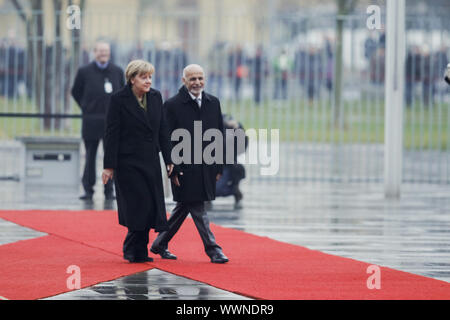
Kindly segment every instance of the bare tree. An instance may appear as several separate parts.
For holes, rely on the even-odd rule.
[[[40,110],[44,100],[44,88],[43,84],[45,80],[43,69],[43,57],[45,48],[44,45],[44,28],[43,5],[42,0],[31,0],[31,15],[29,24],[30,32],[27,42],[28,44],[27,48],[28,56],[28,70],[31,81],[31,87],[33,90],[32,95],[35,101],[37,110]]]
[[[354,9],[358,0],[337,0],[337,9],[338,9],[336,21],[336,39],[334,81],[334,105],[333,103],[334,111],[334,124],[336,127],[339,123],[341,115],[342,103],[342,95],[343,75],[342,71],[343,65],[343,40],[344,16],[352,12]]]
[[[44,23],[43,0],[30,0],[27,8],[23,7],[18,0],[11,0],[11,2],[17,11],[17,13],[26,26],[27,60],[27,72],[27,87],[32,90],[30,93],[35,102],[35,106],[38,111],[41,111],[41,106],[44,106],[46,98],[44,85],[45,79],[43,57],[45,53],[44,40]]]
[[[62,21],[63,7],[64,0],[53,0],[53,12],[44,12],[43,0],[30,0],[27,6],[22,5],[19,0],[10,0],[16,10],[17,14],[26,26],[27,60],[27,78],[27,87],[31,90],[30,94],[34,102],[37,111],[48,114],[53,111],[58,113],[67,111],[69,103],[70,91],[70,86],[68,84],[73,76],[70,72],[72,70],[77,70],[80,65],[81,47],[81,29],[76,29],[72,30],[71,35],[71,51],[69,55],[72,59],[72,68],[70,68],[67,59],[65,59],[64,48],[61,35],[65,25]],[[55,19],[53,34],[53,43],[46,46],[44,39],[44,14],[50,14],[54,15]],[[68,0],[69,5],[77,4],[82,11],[86,4],[86,0],[80,0],[76,3],[72,0]],[[44,129],[50,129],[52,122],[50,117],[43,120]],[[58,119],[54,121],[56,130],[61,127],[61,123]]]
[[[62,99],[64,95],[62,82],[64,81],[63,76],[64,67],[63,54],[63,46],[61,36],[61,26],[62,0],[53,0],[53,5],[55,22],[54,27],[54,41],[52,46],[47,48],[46,61],[46,66],[45,70],[46,74],[45,89],[45,113],[49,114],[53,112],[60,113],[64,108],[61,102],[64,104],[64,100]],[[49,129],[52,122],[50,118],[44,118],[44,128]],[[55,129],[61,129],[61,119],[59,118],[54,119]]]

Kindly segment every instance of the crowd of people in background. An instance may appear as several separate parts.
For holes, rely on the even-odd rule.
[[[306,97],[311,101],[321,96],[324,92],[329,94],[333,91],[334,71],[334,42],[327,37],[321,45],[312,45],[300,44],[296,46],[280,46],[272,50],[260,44],[252,48],[248,45],[233,44],[225,42],[216,42],[210,48],[205,63],[210,91],[219,97],[224,97],[237,100],[244,97],[253,99],[254,103],[258,105],[264,100],[298,98]],[[432,51],[425,44],[407,47],[407,55],[405,63],[405,99],[407,107],[413,105],[415,96],[420,94],[422,103],[426,106],[434,104],[442,77],[442,71],[448,63],[448,48],[444,47]],[[181,45],[174,45],[167,42],[145,47],[139,44],[127,51],[111,42],[111,61],[120,65],[122,60],[145,59],[152,62],[157,66],[154,77],[154,85],[161,90],[164,99],[173,95],[179,88],[179,74],[190,59],[188,51],[183,49]],[[26,93],[30,96],[30,85],[26,62],[26,50],[9,39],[3,39],[0,43],[0,96],[14,97]],[[364,54],[367,66],[361,73],[366,74],[371,86],[384,86],[385,37],[383,33],[379,38],[368,37],[364,44]],[[90,52],[85,48],[81,53],[80,65],[85,65],[91,60]],[[53,46],[48,46],[45,51],[46,64],[52,65]],[[72,60],[65,50],[64,73],[68,74]],[[21,85],[24,90],[18,90]],[[47,68],[49,73],[52,68]],[[65,105],[69,102],[65,99]]]
[[[409,108],[413,105],[416,88],[422,84],[422,102],[424,106],[429,106],[436,102],[435,99],[436,94],[439,90],[439,83],[442,83],[442,79],[443,71],[448,63],[447,49],[444,47],[432,53],[426,46],[413,46],[407,51],[406,66],[405,90],[406,104]]]
[[[332,44],[328,40],[324,49],[316,46],[302,47],[294,51],[282,47],[278,52],[270,52],[262,45],[257,45],[251,53],[244,50],[241,45],[230,46],[224,43],[217,43],[211,50],[209,56],[209,75],[213,84],[211,90],[221,97],[223,89],[222,84],[227,80],[231,85],[231,97],[237,99],[241,98],[244,84],[247,83],[253,90],[253,101],[258,104],[265,99],[278,99],[285,100],[290,97],[291,88],[303,87],[310,101],[317,96],[323,84],[328,90],[332,90],[333,64],[333,55]],[[226,60],[226,65],[220,62]]]
[[[435,96],[439,89],[439,84],[442,84],[442,79],[443,71],[448,63],[447,47],[443,46],[437,50],[431,51],[427,45],[411,45],[407,49],[405,64],[405,103],[408,108],[412,107],[414,103],[416,94],[420,92],[421,99],[417,102],[427,107],[436,102]],[[370,79],[372,84],[377,85],[384,85],[385,71],[385,37],[383,33],[378,42],[372,38],[368,38],[365,43],[365,56],[369,63],[370,69]]]
[[[0,40],[0,96],[6,96],[9,98],[13,98],[18,91],[18,85],[25,80],[25,50],[16,44],[10,39]]]

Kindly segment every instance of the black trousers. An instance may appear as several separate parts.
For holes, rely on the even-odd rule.
[[[82,178],[82,184],[86,194],[89,195],[93,195],[94,191],[94,186],[96,182],[96,160],[97,152],[100,140],[84,140],[85,147],[86,151],[86,159],[84,171]],[[113,181],[109,180],[107,184],[104,187],[104,191],[105,195],[113,195]]]
[[[162,250],[166,250],[168,247],[168,243],[173,237],[179,229],[189,213],[190,213],[204,245],[206,254],[211,257],[216,253],[222,251],[222,248],[217,244],[214,236],[209,226],[209,220],[205,210],[204,201],[187,203],[183,202],[178,202],[173,210],[168,222],[169,226],[169,230],[159,233],[152,245],[153,248]]]
[[[148,257],[148,251],[147,247],[149,242],[149,229],[142,231],[134,231],[129,229],[123,244],[123,254],[124,258],[131,261],[140,259]]]

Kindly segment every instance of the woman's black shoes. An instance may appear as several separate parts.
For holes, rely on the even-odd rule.
[[[149,257],[139,258],[129,257],[125,257],[125,259],[129,261],[131,263],[139,263],[152,262],[154,261],[153,258]]]

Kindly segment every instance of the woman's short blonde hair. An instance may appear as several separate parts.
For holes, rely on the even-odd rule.
[[[130,83],[131,79],[138,75],[148,74],[152,75],[153,74],[155,70],[154,66],[150,63],[146,61],[142,60],[132,60],[128,65],[125,72],[125,75],[127,83]]]

